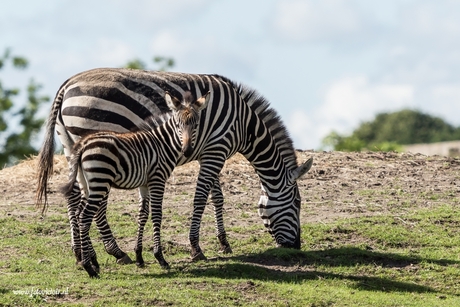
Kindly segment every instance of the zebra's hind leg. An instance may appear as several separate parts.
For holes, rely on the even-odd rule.
[[[138,225],[137,238],[136,245],[134,249],[136,256],[136,265],[139,267],[143,267],[145,264],[142,254],[143,246],[143,236],[145,225],[148,219],[149,213],[149,204],[150,202],[148,190],[146,187],[139,187],[139,196],[140,200],[139,203],[138,220],[137,218]]]
[[[98,278],[99,265],[97,261],[96,254],[93,249],[90,241],[89,232],[93,217],[98,210],[98,206],[97,202],[91,202],[89,199],[87,203],[84,207],[80,213],[79,218],[79,226],[82,254],[82,259],[81,264],[91,278]]]
[[[223,220],[223,205],[224,199],[219,180],[216,180],[211,190],[211,202],[214,208],[214,212],[216,225],[216,235],[220,243],[219,253],[228,254],[232,253],[232,250],[229,243],[228,243]]]
[[[120,249],[114,237],[107,220],[106,213],[108,198],[108,193],[101,202],[101,206],[95,216],[95,220],[96,224],[98,230],[101,235],[105,250],[109,254],[113,256],[117,259],[117,264],[130,264],[134,262],[131,259],[124,251]]]

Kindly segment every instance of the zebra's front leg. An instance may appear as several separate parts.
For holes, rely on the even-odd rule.
[[[224,254],[228,254],[232,253],[232,250],[229,243],[228,243],[223,220],[223,207],[224,199],[219,180],[216,180],[211,190],[211,202],[214,208],[215,221],[216,225],[216,235],[220,243],[220,247],[219,252]]]
[[[165,184],[164,180],[159,182],[156,182],[154,187],[150,187],[150,197],[151,201],[150,203],[151,217],[153,225],[153,239],[154,243],[153,252],[155,257],[159,263],[161,267],[165,269],[169,269],[170,265],[166,261],[163,255],[161,243],[161,234],[162,212],[162,204],[164,193],[164,188]]]
[[[217,155],[214,152],[211,157],[205,157],[200,162],[200,172],[198,178],[194,199],[193,210],[189,236],[191,247],[191,257],[193,261],[203,260],[207,259],[200,248],[199,241],[200,226],[202,217],[207,201],[208,195],[215,184],[218,180],[218,175],[225,162],[225,157]],[[222,195],[221,191],[219,195]]]
[[[134,262],[131,259],[124,251],[120,249],[114,237],[107,220],[106,213],[108,198],[108,193],[101,202],[101,206],[95,216],[95,220],[97,228],[101,236],[106,252],[116,258],[118,264],[130,264]]]
[[[136,256],[136,265],[139,267],[143,267],[145,264],[142,254],[143,248],[143,236],[146,223],[148,219],[150,207],[149,206],[150,200],[149,195],[148,188],[144,187],[139,187],[139,208],[137,221],[138,223],[137,239],[135,248],[134,249]]]
[[[206,199],[197,201],[195,196],[192,220],[191,224],[189,237],[191,246],[191,255],[192,261],[207,260],[207,259],[202,250],[199,244],[199,237],[201,220],[206,204]]]

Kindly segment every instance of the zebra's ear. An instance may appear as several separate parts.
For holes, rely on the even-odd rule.
[[[210,92],[209,90],[206,94],[199,98],[194,102],[194,104],[196,107],[198,111],[199,111],[207,107],[207,105],[210,99]]]
[[[296,180],[300,178],[302,176],[309,171],[313,163],[313,158],[309,158],[307,161],[299,166],[294,170],[290,172],[289,177],[289,182],[292,184],[294,184]]]
[[[181,101],[174,97],[169,94],[169,92],[165,92],[165,98],[164,96],[167,106],[172,110],[177,110],[181,104]]]

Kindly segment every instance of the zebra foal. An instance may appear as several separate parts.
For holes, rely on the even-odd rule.
[[[143,265],[142,252],[143,229],[148,218],[149,203],[152,217],[154,245],[154,255],[163,268],[169,268],[169,264],[165,260],[162,252],[160,234],[162,215],[162,203],[166,181],[176,165],[182,153],[187,157],[193,150],[192,141],[199,119],[200,111],[206,107],[210,96],[209,92],[195,101],[190,92],[185,92],[182,102],[166,93],[165,100],[168,106],[174,112],[165,123],[152,128],[129,133],[99,132],[87,136],[81,139],[74,145],[70,161],[70,172],[69,182],[61,189],[67,198],[72,197],[76,181],[81,191],[81,201],[78,222],[81,244],[81,264],[91,277],[98,277],[99,265],[89,237],[89,230],[94,217],[105,216],[108,193],[112,187],[124,189],[140,188],[141,200],[139,206],[137,243],[135,248],[137,265]],[[100,232],[104,241],[104,232]]]

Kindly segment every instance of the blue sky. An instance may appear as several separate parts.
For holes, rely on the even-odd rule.
[[[322,138],[333,130],[342,133],[349,133],[363,121],[370,120],[379,112],[396,111],[409,107],[438,116],[456,126],[460,125],[460,5],[459,1],[395,0],[376,1],[360,0],[233,0],[111,1],[17,0],[4,3],[0,12],[0,53],[8,46],[14,54],[26,57],[31,63],[27,71],[19,72],[7,68],[0,71],[0,79],[5,87],[26,84],[31,77],[44,86],[41,93],[53,97],[61,84],[73,74],[96,67],[118,67],[135,58],[139,58],[154,70],[153,56],[167,56],[175,59],[174,71],[197,73],[218,73],[256,89],[269,100],[285,122],[298,149],[318,149]]]

